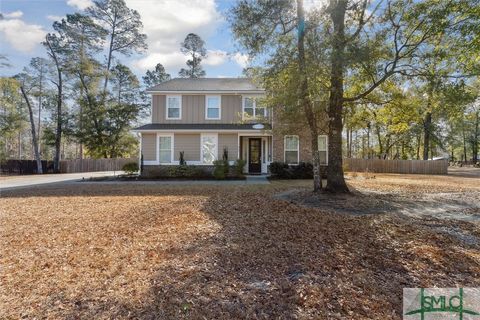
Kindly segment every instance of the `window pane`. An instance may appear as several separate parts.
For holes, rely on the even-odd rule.
[[[245,106],[243,107],[248,108],[252,108],[253,110],[253,102],[254,102],[253,98],[245,98]]]
[[[253,117],[253,108],[245,108],[244,111],[247,116],[252,117]]]
[[[294,136],[286,136],[285,139],[285,149],[288,150],[295,150],[295,152],[298,148],[298,137]]]
[[[216,160],[216,148],[217,150],[216,144],[216,140],[214,136],[204,136],[202,140],[202,162],[205,163],[211,164],[212,162]]]
[[[296,151],[285,151],[285,162],[288,164],[294,164],[298,163],[298,152]]]
[[[171,108],[179,108],[180,106],[180,102],[178,97],[169,97],[168,100],[168,107]]]
[[[325,151],[319,151],[319,154],[320,164],[325,165],[327,164],[327,156],[326,158],[327,152]]]
[[[208,108],[207,111],[207,118],[219,118],[219,109],[217,108]]]
[[[160,150],[159,153],[159,159],[160,163],[170,163],[171,161],[171,151],[169,150]]]
[[[179,118],[180,116],[180,109],[178,108],[169,108],[168,111],[168,118]]]
[[[321,151],[326,151],[327,149],[327,137],[325,136],[318,136],[318,150]]]
[[[170,163],[171,161],[171,137],[159,137],[159,159],[160,163]]]
[[[159,149],[162,150],[170,150],[171,148],[171,137],[159,137],[159,145],[160,145]]]
[[[259,117],[265,117],[265,108],[263,107],[257,107],[256,110],[256,116]]]
[[[207,104],[208,108],[218,108],[220,104],[219,102],[219,98],[217,97],[209,97],[207,100]]]

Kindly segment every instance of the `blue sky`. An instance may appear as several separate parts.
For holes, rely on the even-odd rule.
[[[126,64],[139,76],[143,75],[147,69],[152,69],[158,61],[163,64],[171,75],[175,77],[187,59],[179,51],[180,43],[188,33],[193,32],[199,34],[206,42],[208,57],[203,64],[208,77],[233,77],[240,76],[243,68],[247,64],[248,56],[238,51],[238,47],[235,43],[224,17],[224,13],[235,1],[225,0],[125,0],[130,8],[136,9],[141,14],[144,25],[144,31],[148,37],[149,50],[143,54],[130,57],[117,56],[122,63]],[[11,67],[2,69],[0,75],[5,76],[10,76],[21,71],[29,62],[32,57],[41,56],[46,56],[45,51],[40,44],[46,33],[51,31],[52,21],[62,19],[67,13],[80,12],[91,4],[91,0],[0,0],[0,11],[4,17],[0,22],[0,53],[8,57]]]

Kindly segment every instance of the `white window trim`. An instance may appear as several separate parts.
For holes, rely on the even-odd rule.
[[[182,116],[182,96],[180,95],[166,95],[165,107],[166,115],[166,119],[169,120],[181,120]],[[173,118],[172,118],[168,116],[169,104],[168,102],[169,98],[178,98],[179,100],[179,117]]]
[[[255,120],[259,119],[257,116],[256,111],[257,109],[256,104],[258,97],[248,96],[242,96],[242,120]],[[253,117],[245,117],[245,102],[247,98],[249,99],[253,99]],[[268,113],[267,107],[264,107],[264,114],[262,115],[265,119],[267,117]]]
[[[298,165],[300,161],[299,162],[300,144],[300,140],[298,135],[285,135],[284,138],[284,161],[286,164],[286,151],[297,151],[297,163],[295,164],[288,164],[291,165]],[[292,149],[287,150],[286,145],[287,136],[288,137],[296,137],[298,142],[297,145],[297,150],[290,150]]]
[[[222,107],[221,100],[221,95],[206,95],[205,98],[205,120],[221,120],[221,105]],[[216,118],[209,118],[208,115],[208,98],[218,98],[219,104],[218,108],[219,112],[218,111],[219,116]]]
[[[162,134],[157,134],[157,149],[156,160],[157,164],[162,165],[173,165],[174,163],[174,134],[168,134],[160,133]],[[161,163],[159,153],[160,155],[160,137],[170,137],[171,139],[171,147],[170,145],[171,158],[169,163]]]
[[[215,147],[215,153],[214,151],[215,156],[215,160],[218,160],[218,133],[201,133],[200,138],[200,163],[202,163],[204,165],[213,165],[213,162],[211,163],[212,164],[203,162],[203,137],[208,136],[215,137],[216,142]]]
[[[328,165],[328,135],[318,135],[317,142],[319,137],[325,137],[326,142],[325,146],[326,144],[326,150],[320,150],[320,149],[317,151],[325,151],[326,153],[326,161],[325,165]]]

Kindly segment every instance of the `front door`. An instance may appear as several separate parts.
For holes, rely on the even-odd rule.
[[[249,141],[249,161],[248,165],[249,173],[261,173],[261,139],[259,138],[250,138]]]

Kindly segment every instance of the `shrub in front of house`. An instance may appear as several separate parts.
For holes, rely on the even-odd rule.
[[[241,159],[237,159],[234,164],[234,171],[236,176],[239,177],[243,177],[244,175],[244,174],[243,170],[246,164],[246,160]]]
[[[122,169],[125,173],[129,174],[133,174],[138,172],[139,168],[138,167],[138,163],[134,162],[130,162],[123,165]]]
[[[269,166],[270,173],[272,178],[285,179],[290,179],[291,177],[291,173],[289,169],[289,165],[283,162],[276,161],[278,162],[272,162]]]
[[[297,165],[289,165],[283,162],[272,162],[269,167],[270,173],[272,178],[279,179],[313,179],[313,165],[310,163],[301,162]]]
[[[229,168],[228,162],[224,160],[217,160],[213,162],[214,166],[213,174],[214,178],[218,180],[222,180],[226,178],[228,174]]]
[[[183,165],[178,165],[176,166],[168,166],[167,168],[165,177],[168,178],[194,178],[199,179],[206,178],[210,177],[210,173],[207,171],[197,166]]]

